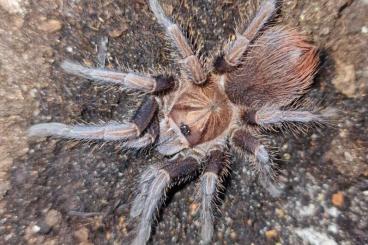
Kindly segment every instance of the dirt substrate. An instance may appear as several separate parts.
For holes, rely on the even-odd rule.
[[[102,37],[109,37],[107,67],[121,69],[125,66],[139,70],[170,68],[175,70],[168,53],[161,29],[156,23],[144,0],[88,1],[0,0],[0,221],[0,244],[127,244],[134,234],[136,220],[130,220],[128,215],[137,174],[161,158],[152,151],[130,153],[122,152],[121,146],[112,144],[85,144],[47,139],[31,141],[26,136],[25,131],[31,124],[54,121],[68,123],[119,120],[129,117],[137,104],[137,99],[116,88],[100,87],[86,80],[63,74],[58,66],[62,60],[72,59],[88,65],[97,66],[97,46]],[[219,208],[222,212],[217,215],[214,242],[224,244],[368,244],[368,164],[367,153],[368,125],[367,98],[368,82],[368,0],[323,0],[303,1],[291,0],[282,2],[279,20],[295,27],[307,35],[321,50],[322,64],[309,97],[338,109],[339,119],[334,127],[312,130],[305,135],[295,137],[289,134],[272,136],[272,144],[279,147],[280,168],[285,172],[286,186],[281,198],[274,199],[257,184],[247,164],[234,158],[231,175],[226,182],[226,189]],[[206,41],[204,49],[208,53],[221,47],[223,41],[232,35],[235,21],[251,9],[245,0],[205,0],[195,1],[164,1],[168,13]],[[195,198],[196,185],[192,182],[170,191],[165,207],[161,211],[150,242],[154,244],[197,244],[199,240],[198,202]]]

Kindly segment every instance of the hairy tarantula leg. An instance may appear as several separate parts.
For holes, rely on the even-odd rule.
[[[221,181],[221,176],[223,173],[223,171],[227,164],[224,153],[219,150],[215,150],[210,153],[208,160],[208,163],[205,168],[204,173],[201,177],[200,187],[201,203],[201,235],[202,241],[206,244],[210,242],[212,238],[213,234],[214,227],[213,220],[213,207],[217,193],[218,186]]]
[[[152,220],[156,211],[159,207],[161,201],[163,201],[166,190],[175,180],[179,180],[184,177],[196,171],[200,166],[198,161],[192,157],[168,162],[160,168],[156,167],[152,167],[143,174],[140,179],[140,191],[133,203],[130,215],[134,217],[141,215],[141,219],[138,228],[137,235],[133,242],[134,245],[146,244],[150,236]]]
[[[307,123],[311,122],[324,123],[328,122],[329,119],[335,116],[335,109],[330,108],[317,112],[306,111],[278,110],[265,110],[253,111],[247,112],[242,115],[242,121],[260,125],[260,126],[264,126],[270,124],[280,123],[287,122],[296,122]]]
[[[58,137],[76,139],[95,140],[99,139],[109,141],[137,138],[147,127],[151,121],[158,109],[158,104],[154,98],[146,96],[144,101],[132,118],[131,121],[123,124],[114,122],[101,125],[68,125],[60,123],[43,123],[34,125],[29,129],[28,133],[30,137],[39,137],[54,136]]]
[[[145,147],[154,143],[156,140],[159,134],[159,122],[157,117],[155,117],[152,121],[145,134],[141,137],[133,139],[130,139],[125,142],[124,142],[123,146],[126,148],[133,148],[137,149]]]
[[[232,143],[237,147],[241,149],[254,155],[258,162],[262,164],[262,165],[266,165],[266,168],[268,168],[269,160],[269,156],[264,146],[260,144],[260,142],[253,136],[244,130],[238,130],[233,134],[232,139]]]
[[[179,54],[182,58],[179,63],[182,64],[187,71],[190,78],[195,84],[203,84],[206,80],[206,75],[200,62],[197,56],[193,52],[186,39],[182,33],[179,27],[170,20],[165,14],[158,1],[159,0],[150,0],[149,3],[151,9],[158,21],[165,29],[167,35],[177,49]]]
[[[244,54],[248,48],[250,42],[256,37],[258,33],[261,29],[273,15],[276,10],[276,0],[265,0],[262,4],[256,15],[251,22],[244,31],[238,32],[236,34],[236,39],[227,45],[224,50],[224,55],[218,57],[215,61],[214,66],[217,72],[224,73],[232,71],[235,67],[239,65]]]
[[[158,104],[155,98],[151,96],[145,96],[145,97],[142,103],[138,109],[133,116],[131,120],[136,126],[140,135],[147,127],[152,121],[152,120],[155,116],[159,108]]]
[[[143,205],[145,202],[151,183],[160,170],[166,171],[169,175],[171,179],[179,179],[187,175],[196,170],[199,166],[198,161],[191,157],[188,158],[170,161],[160,167],[151,167],[143,173],[140,179],[139,183],[140,189],[139,187],[140,192],[133,203],[132,208],[130,213],[131,217],[136,217],[141,214],[143,209]]]
[[[233,133],[232,139],[232,144],[236,147],[242,151],[248,152],[254,155],[255,159],[254,166],[256,171],[259,175],[259,180],[262,185],[271,195],[275,197],[280,196],[281,192],[274,182],[275,176],[272,166],[272,162],[267,151],[264,146],[258,141],[259,140],[244,130],[238,130]]]
[[[148,187],[148,190],[146,194],[146,199],[140,201],[144,201],[144,204],[142,205],[141,218],[138,228],[137,234],[132,244],[137,245],[141,245],[146,244],[149,238],[151,230],[152,220],[157,208],[160,206],[160,202],[165,193],[165,191],[168,186],[170,182],[170,177],[166,172],[161,170],[157,174],[152,181]]]
[[[125,139],[134,138],[138,136],[138,131],[136,126],[132,123],[128,123],[122,124],[113,122],[100,125],[68,125],[60,123],[43,123],[34,125],[29,128],[28,133],[29,137],[42,137],[53,136],[57,137],[74,139],[87,140],[95,140],[100,139],[108,141],[119,140]]]
[[[61,66],[67,73],[75,75],[100,82],[121,85],[128,89],[137,90],[147,92],[161,92],[169,90],[173,88],[175,84],[173,77],[168,77],[161,75],[154,77],[149,77],[131,72],[128,73],[118,72],[100,68],[91,68],[83,66],[78,63],[66,60],[66,61],[62,62]]]

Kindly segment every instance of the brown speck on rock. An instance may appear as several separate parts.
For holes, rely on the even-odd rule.
[[[333,205],[337,207],[342,208],[344,205],[344,193],[340,191],[332,195],[332,199],[331,200]]]
[[[278,218],[282,218],[285,217],[285,211],[283,209],[277,208],[275,210],[275,214],[276,214]]]
[[[190,215],[193,216],[197,213],[199,206],[200,205],[196,203],[192,203],[190,206]]]
[[[278,234],[277,230],[273,229],[272,229],[270,230],[269,230],[265,232],[265,237],[266,235],[267,239],[276,239],[278,236]]]
[[[347,64],[337,59],[336,64],[337,72],[336,76],[332,81],[332,82],[336,88],[338,90],[345,95],[349,97],[354,97],[357,88],[356,83],[356,78],[355,69],[353,64]]]
[[[56,210],[52,209],[47,212],[45,219],[46,224],[51,227],[55,227],[55,226],[59,225],[62,219],[62,217],[61,213]]]
[[[24,1],[18,0],[0,0],[0,7],[6,11],[11,14],[22,14],[24,13],[24,9],[22,7],[22,2]]]
[[[83,243],[84,242],[88,242],[89,235],[89,231],[86,227],[82,227],[73,233],[75,234],[74,235],[77,240]]]
[[[119,37],[125,32],[128,30],[128,25],[125,23],[124,23],[119,26],[115,28],[112,28],[108,33],[110,37],[115,38]]]
[[[54,19],[50,19],[52,20],[47,20],[41,23],[38,27],[39,30],[49,33],[53,33],[59,31],[62,27],[62,22],[58,20]]]

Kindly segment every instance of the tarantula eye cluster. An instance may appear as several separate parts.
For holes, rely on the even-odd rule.
[[[267,25],[277,9],[276,0],[264,0],[248,27],[237,34],[235,39],[226,44],[221,54],[208,64],[198,58],[178,26],[167,17],[157,0],[149,0],[149,5],[158,22],[163,28],[176,53],[177,63],[181,68],[181,73],[174,77],[165,75],[146,75],[132,71],[115,71],[99,68],[90,68],[71,61],[64,61],[61,66],[67,73],[103,83],[117,84],[128,90],[140,91],[145,94],[145,98],[130,121],[122,122],[111,122],[98,125],[67,125],[60,123],[45,123],[32,126],[29,130],[30,136],[54,136],[64,138],[112,141],[122,143],[126,148],[135,149],[154,146],[158,152],[167,157],[165,163],[152,166],[142,173],[139,181],[138,192],[131,209],[130,217],[139,219],[134,244],[144,244],[148,241],[155,213],[162,201],[168,188],[179,181],[200,172],[201,222],[202,226],[201,237],[203,242],[211,241],[213,233],[213,204],[223,176],[227,173],[229,148],[235,148],[239,153],[250,155],[252,165],[259,176],[259,181],[274,197],[280,193],[273,169],[273,162],[266,148],[258,138],[259,129],[291,123],[325,123],[332,114],[332,110],[309,111],[300,109],[296,110],[285,110],[305,93],[310,86],[318,64],[317,48],[306,42],[300,34],[281,25],[269,27]]]
[[[191,132],[189,126],[183,123],[181,123],[180,128],[181,133],[185,136],[189,136]]]

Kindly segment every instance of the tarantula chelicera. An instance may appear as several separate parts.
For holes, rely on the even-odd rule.
[[[273,195],[278,196],[279,190],[273,170],[272,159],[265,147],[257,138],[261,129],[293,123],[324,123],[331,114],[331,110],[316,110],[290,109],[290,105],[303,95],[310,86],[318,64],[318,50],[304,40],[302,36],[295,31],[279,25],[266,26],[277,9],[276,0],[263,0],[257,13],[247,26],[240,25],[233,40],[227,43],[221,53],[212,60],[205,62],[198,58],[178,26],[167,17],[157,0],[149,0],[149,5],[157,20],[162,25],[168,39],[175,49],[175,57],[181,69],[181,73],[174,76],[164,75],[151,76],[133,72],[118,72],[105,69],[89,68],[70,61],[63,62],[61,67],[68,73],[100,82],[117,84],[127,89],[145,93],[145,99],[129,122],[120,123],[109,123],[98,125],[67,125],[59,123],[45,123],[32,126],[29,131],[30,136],[55,136],[64,138],[113,141],[122,142],[126,148],[142,148],[153,145],[161,155],[168,156],[165,163],[148,167],[139,180],[139,191],[132,205],[130,215],[140,219],[134,244],[144,244],[148,241],[154,216],[169,187],[201,170],[200,184],[202,241],[209,242],[213,234],[213,218],[212,211],[217,192],[228,166],[227,152],[232,148],[242,155],[247,154],[252,165],[259,175],[259,182]]]

